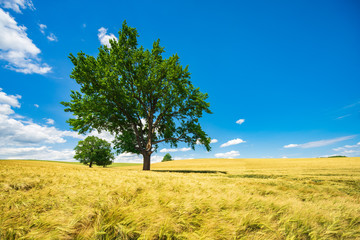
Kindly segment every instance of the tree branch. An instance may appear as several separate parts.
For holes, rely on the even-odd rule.
[[[153,144],[157,144],[162,142],[172,140],[177,141],[181,141],[181,137],[182,138],[186,136],[186,133],[183,133],[182,135],[177,138],[174,138],[174,137],[162,139],[163,140],[154,141]]]

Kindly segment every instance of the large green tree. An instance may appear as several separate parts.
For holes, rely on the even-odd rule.
[[[95,136],[88,136],[83,140],[79,141],[77,146],[75,148],[75,153],[74,158],[78,160],[82,163],[87,165],[91,168],[94,163],[97,165],[105,167],[106,166],[112,164],[114,159],[114,155],[111,150],[111,144],[106,141]]]
[[[119,33],[119,39],[110,40],[110,47],[104,45],[100,47],[97,57],[90,56],[80,51],[76,56],[70,54],[70,58],[74,66],[71,76],[80,86],[80,91],[71,91],[71,102],[62,102],[66,112],[71,112],[77,117],[67,120],[73,129],[82,133],[94,130],[102,131],[107,130],[115,136],[114,147],[118,153],[127,152],[143,155],[143,170],[150,170],[150,158],[152,153],[157,150],[159,143],[167,143],[174,147],[180,142],[184,142],[194,150],[197,141],[204,145],[206,149],[210,151],[210,139],[203,130],[199,122],[204,112],[211,113],[209,109],[210,104],[206,100],[209,96],[193,86],[190,80],[190,73],[187,66],[182,68],[177,54],[173,55],[168,58],[163,58],[164,48],[160,46],[160,40],[155,41],[151,50],[138,46],[137,38],[138,34],[136,29],[128,26],[125,21]]]

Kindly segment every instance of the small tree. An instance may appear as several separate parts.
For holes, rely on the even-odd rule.
[[[171,155],[168,153],[163,157],[163,158],[162,162],[171,161],[173,160]]]
[[[83,140],[78,142],[78,144],[74,149],[76,153],[74,158],[78,160],[82,163],[87,165],[91,168],[94,163],[97,165],[104,167],[113,163],[114,155],[111,151],[111,145],[105,140],[99,138],[95,136],[88,136]]]
[[[167,58],[163,58],[164,48],[160,46],[160,40],[155,41],[151,50],[144,49],[137,41],[138,34],[135,28],[131,28],[124,22],[118,38],[109,40],[110,48],[106,45],[101,46],[96,57],[90,56],[80,51],[76,56],[70,53],[70,58],[74,66],[71,76],[79,85],[81,91],[72,91],[70,102],[61,102],[66,107],[64,111],[73,113],[74,118],[67,120],[74,130],[82,134],[94,130],[107,131],[114,135],[115,139],[113,143],[117,153],[128,152],[143,155],[143,170],[150,170],[150,162],[151,154],[158,149],[160,143],[167,143],[173,147],[177,147],[178,142],[184,142],[194,150],[198,142],[205,146],[206,150],[210,151],[210,139],[201,127],[199,120],[204,113],[211,113],[209,103],[205,101],[209,96],[191,84],[189,68],[181,65],[177,53]]]

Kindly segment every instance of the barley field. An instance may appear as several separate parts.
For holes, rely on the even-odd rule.
[[[43,161],[0,160],[0,239],[360,239],[360,158],[315,158],[313,159],[207,159],[183,160],[152,164],[152,171],[141,171],[142,165],[129,166],[125,165],[108,168],[95,167],[91,169],[85,165]]]

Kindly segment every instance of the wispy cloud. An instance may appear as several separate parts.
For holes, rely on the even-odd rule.
[[[344,107],[343,108],[345,109],[354,107],[358,105],[360,105],[360,101],[356,101],[358,102],[355,102]]]
[[[243,143],[247,142],[239,138],[236,139],[234,139],[227,142],[221,145],[220,147],[227,147],[232,145],[236,145],[242,143]]]
[[[47,124],[52,125],[56,124],[55,123],[55,121],[54,120],[49,118],[45,118]]]
[[[353,114],[348,114],[335,118],[337,119],[341,119],[351,116]]]
[[[186,148],[174,149],[170,149],[164,148],[159,151],[163,153],[168,152],[177,152],[179,151],[184,152],[189,151],[192,149],[190,148]]]
[[[230,152],[223,153],[219,153],[215,154],[215,157],[220,158],[234,158],[240,156],[240,155],[239,151],[228,151]]]
[[[48,27],[44,24],[39,24],[40,32],[43,34],[45,34],[45,29]]]
[[[47,38],[49,41],[53,41],[57,42],[58,40],[56,36],[54,35],[56,34],[50,33],[47,37]]]
[[[355,137],[355,135],[351,135],[353,136],[346,136],[337,138],[322,140],[316,141],[300,144],[289,144],[282,147],[286,148],[311,148],[327,146],[335,143],[351,139]]]
[[[360,142],[356,143],[358,144],[350,145],[346,145],[342,147],[334,148],[333,150],[337,152],[339,152],[338,153],[334,155],[339,155],[352,156],[359,156],[360,154]]]
[[[287,144],[289,145],[285,145],[284,148],[292,148],[299,147],[299,144]]]
[[[26,30],[28,29],[24,26],[19,26],[13,17],[11,17],[9,13],[0,8],[0,30],[1,34],[0,41],[0,59],[9,63],[5,67],[16,72],[21,72],[27,74],[33,73],[44,74],[52,70],[46,63],[41,63],[41,59],[39,58],[40,50],[32,41],[27,35]]]
[[[352,148],[360,148],[360,142],[356,143],[358,144],[352,145],[346,145],[342,147],[335,148],[332,150],[337,151],[342,151]]]
[[[58,39],[54,33],[49,33],[46,37],[49,41],[53,41],[57,42],[58,40]],[[47,29],[47,25],[43,24],[39,24],[39,28],[41,33],[44,35],[46,35],[46,31],[45,30]]]
[[[235,122],[240,125],[244,123],[245,121],[245,119],[240,119]]]
[[[112,34],[107,34],[107,29],[103,27],[102,26],[99,30],[98,28],[98,38],[101,44],[110,47],[109,39],[113,39],[117,40],[117,39],[114,34],[110,33]]]
[[[0,0],[0,5],[4,8],[8,9],[12,9],[14,11],[18,13],[22,13],[21,9],[25,9],[29,8],[31,10],[35,10],[35,8],[31,0]]]

